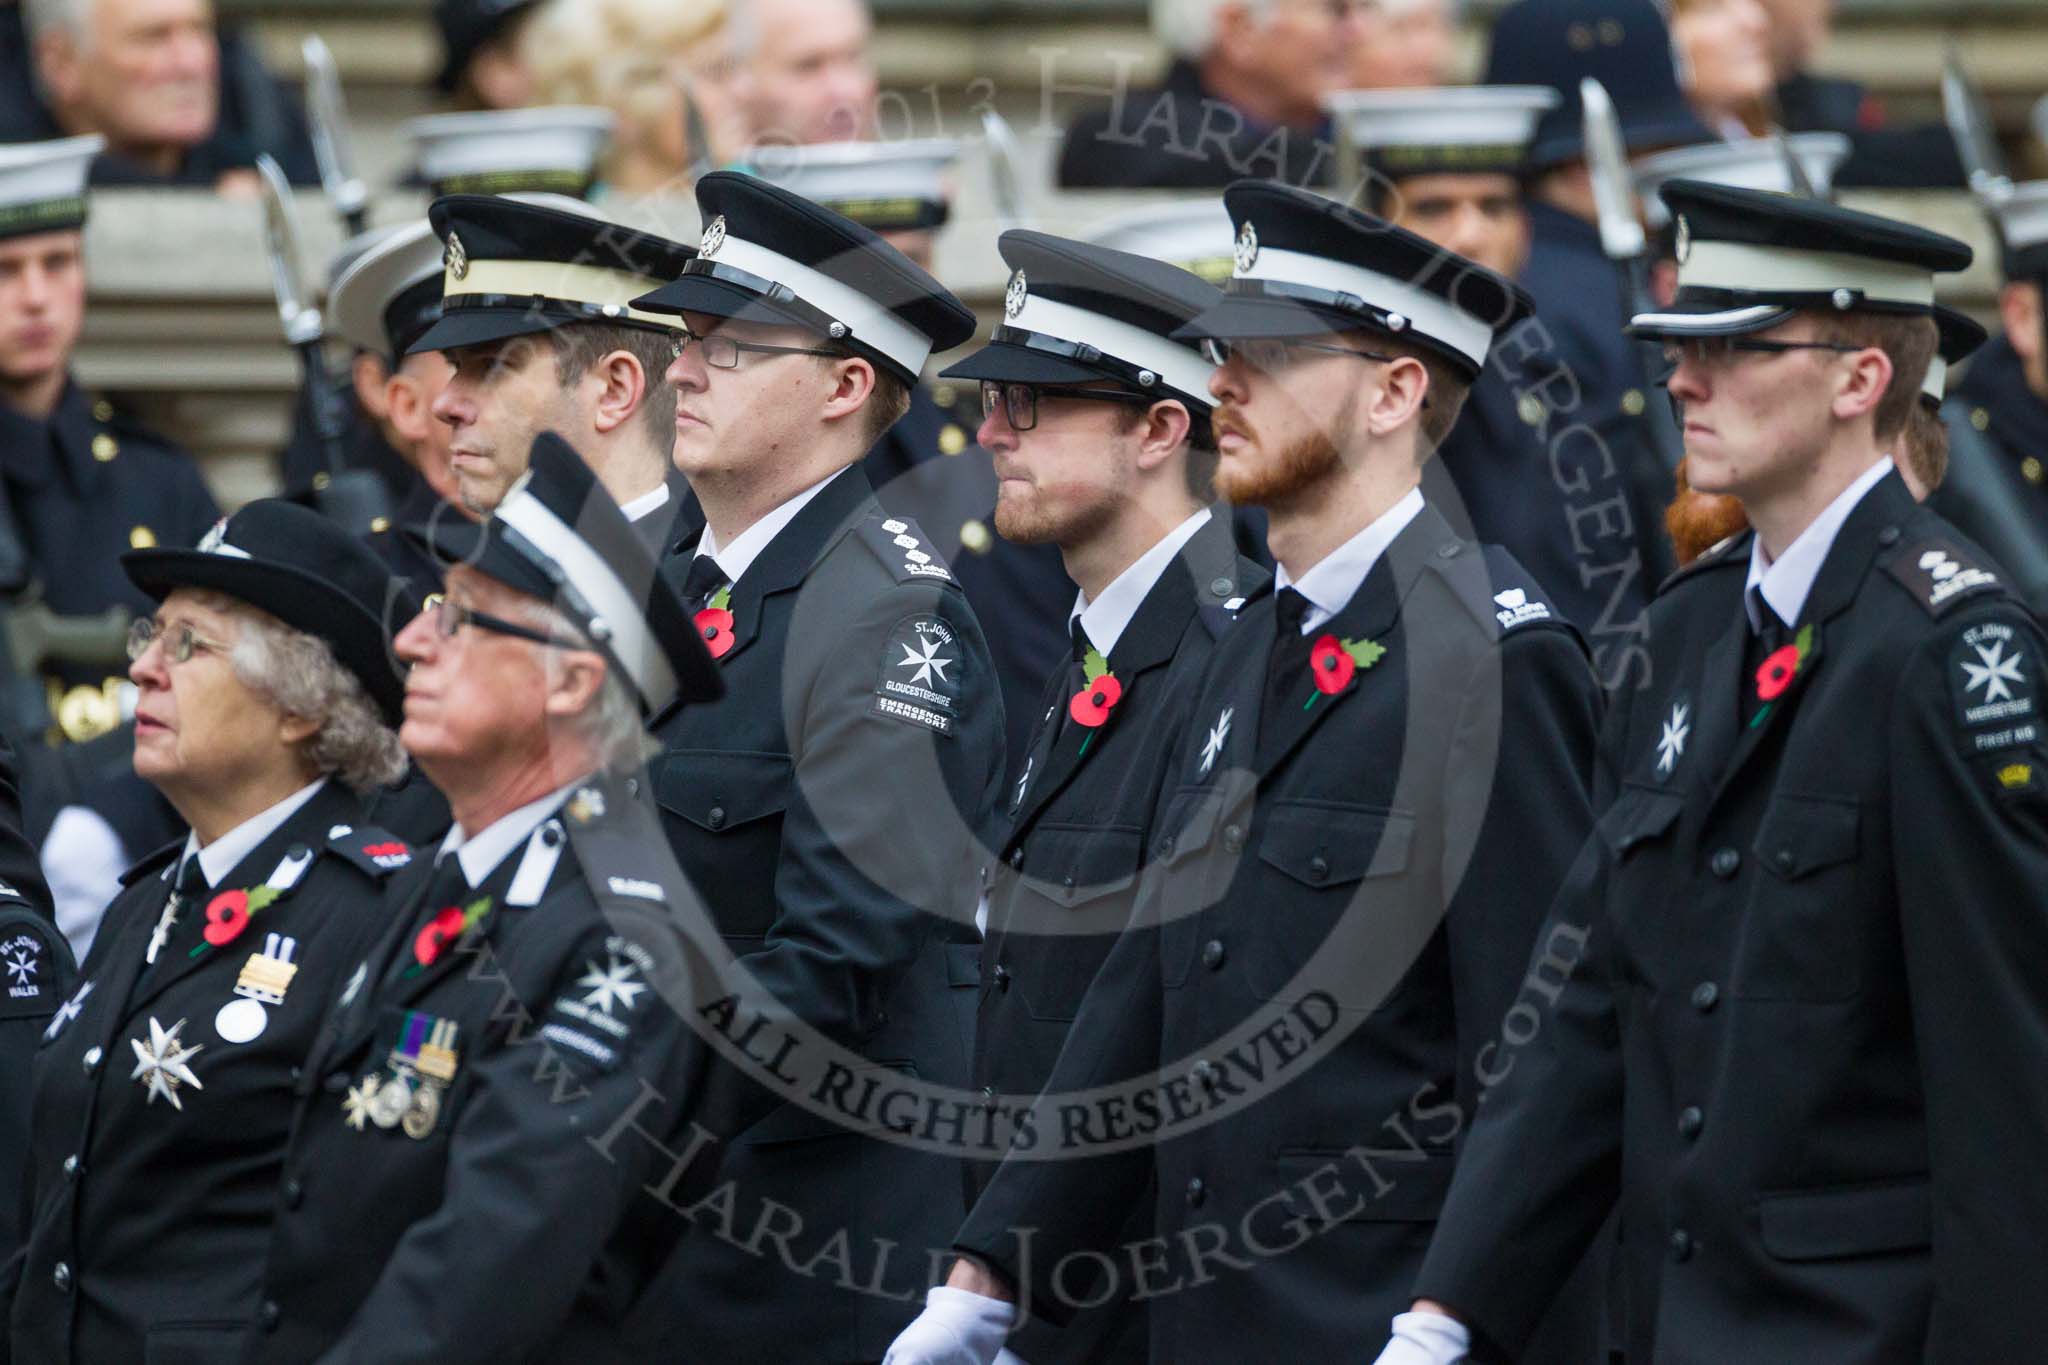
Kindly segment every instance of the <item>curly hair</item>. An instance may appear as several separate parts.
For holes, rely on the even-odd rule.
[[[269,613],[225,594],[203,592],[196,594],[208,606],[237,618],[242,628],[229,656],[235,676],[246,688],[289,716],[320,721],[319,729],[299,743],[299,756],[308,769],[323,776],[333,776],[359,796],[399,780],[406,770],[407,758],[394,729],[386,724],[361,681],[337,659],[327,641],[289,626]]]

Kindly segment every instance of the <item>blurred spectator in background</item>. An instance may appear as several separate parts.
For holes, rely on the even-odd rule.
[[[1998,296],[2000,332],[1972,361],[1949,410],[1952,431],[1959,421],[1988,439],[2014,503],[2024,507],[2030,520],[2048,534],[2048,421],[2048,247],[2048,182],[2021,183],[2010,197],[1993,207],[2002,246],[2003,284]]]
[[[724,0],[549,0],[534,13],[527,40],[536,99],[545,104],[609,107],[617,120],[607,152],[598,166],[598,192],[630,196],[687,192],[695,164],[715,167],[735,157],[746,143],[746,127],[739,107]],[[685,99],[695,100],[710,146],[692,146]]]
[[[443,39],[444,61],[436,80],[437,87],[461,110],[517,109],[536,102],[528,46],[521,39],[540,0],[435,0],[434,19]]]
[[[1767,108],[1775,81],[1769,48],[1770,20],[1760,0],[1673,0],[1670,27],[1677,54],[1680,81],[1695,112],[1710,129],[1724,138],[1763,136],[1773,124]]]
[[[1295,185],[1328,183],[1332,168],[1323,98],[1352,82],[1352,61],[1369,5],[1358,0],[1151,0],[1152,29],[1173,57],[1163,83],[1158,89],[1120,91],[1111,106],[1080,113],[1068,128],[1058,171],[1059,183],[1067,187],[1220,187],[1244,177],[1275,178]]]
[[[1453,0],[1364,0],[1359,6],[1359,26],[1352,48],[1348,82],[1352,88],[1364,89],[1437,87],[1449,82],[1455,57],[1456,19]]]
[[[253,46],[217,27],[210,0],[25,0],[0,10],[0,138],[12,141],[50,140],[65,135],[99,134],[109,146],[92,171],[94,184],[211,185],[225,193],[254,195],[253,162],[259,152],[274,155],[295,184],[319,183],[303,113],[262,66]]]
[[[1851,135],[1855,148],[1838,181],[1844,187],[1948,187],[1964,185],[1964,173],[1951,135],[1940,125],[1899,130],[1889,129],[1882,103],[1858,82],[1815,75],[1813,70],[1832,33],[1837,0],[1762,0],[1770,22],[1768,44],[1776,82],[1775,101],[1777,120],[1789,131],[1836,131]]]
[[[731,50],[739,65],[740,88],[754,143],[806,144],[863,140],[873,134],[878,78],[869,48],[874,25],[865,0],[747,0],[734,8],[731,15]]]

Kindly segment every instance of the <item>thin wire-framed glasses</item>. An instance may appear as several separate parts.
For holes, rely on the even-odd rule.
[[[1294,352],[1342,355],[1386,364],[1397,358],[1392,355],[1349,347],[1278,338],[1211,339],[1201,342],[1202,353],[1211,364],[1221,366],[1236,356],[1255,369],[1270,373],[1294,363]]]
[[[195,651],[203,650],[224,654],[229,652],[230,646],[201,635],[187,621],[164,625],[152,617],[138,617],[130,626],[126,642],[127,655],[131,662],[138,661],[161,635],[164,641],[166,656],[171,663],[180,664],[188,662]]]
[[[442,595],[436,594],[428,599],[425,609],[434,612],[436,629],[442,638],[452,638],[465,626],[473,626],[479,629],[552,647],[566,649],[583,649],[581,644],[480,611]]]
[[[1776,355],[1804,350],[1817,350],[1851,354],[1866,348],[1847,344],[1816,341],[1783,341],[1740,336],[1722,337],[1705,337],[1665,343],[1662,348],[1663,360],[1669,370],[1675,370],[1680,363],[1688,362],[1708,366],[1725,366],[1737,355]]]
[[[984,420],[994,415],[1000,405],[1010,426],[1019,433],[1034,429],[1038,420],[1038,400],[1042,397],[1116,403],[1148,405],[1157,400],[1144,395],[1120,391],[1031,384],[1018,382],[1006,383],[983,381],[981,387],[981,408]]]
[[[847,352],[830,349],[780,346],[742,341],[716,333],[700,337],[684,329],[672,334],[670,341],[671,356],[678,359],[692,346],[696,347],[708,367],[728,370],[737,368],[741,352],[783,355],[804,355],[826,358],[844,358]]]

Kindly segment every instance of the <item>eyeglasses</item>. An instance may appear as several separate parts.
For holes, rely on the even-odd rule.
[[[170,663],[183,664],[189,661],[196,649],[225,654],[229,652],[229,646],[202,636],[189,623],[181,622],[165,627],[152,617],[139,617],[131,625],[126,640],[127,655],[131,662],[138,661],[161,636],[165,643],[165,653]]]
[[[844,358],[847,353],[842,350],[778,346],[740,341],[717,333],[701,337],[687,331],[678,331],[672,335],[670,343],[671,356],[678,359],[694,344],[708,367],[728,370],[737,368],[741,352],[784,355],[805,355],[826,358]]]
[[[482,612],[436,593],[427,599],[424,609],[435,613],[436,627],[442,638],[453,638],[465,625],[551,647],[566,649],[583,649],[583,645]]]
[[[1034,430],[1038,420],[1038,402],[1041,397],[1117,403],[1150,405],[1156,399],[1143,395],[1119,391],[985,381],[981,384],[982,412],[985,421],[1002,407],[1010,427],[1019,432]]]
[[[1732,337],[1707,337],[1667,343],[1662,347],[1664,363],[1673,371],[1682,363],[1713,367],[1726,366],[1739,354],[1774,355],[1803,350],[1817,350],[1851,354],[1866,348],[1844,344],[1821,342],[1782,341],[1736,336]]]
[[[1211,364],[1222,366],[1235,356],[1253,368],[1270,373],[1294,363],[1294,352],[1342,355],[1380,363],[1389,363],[1397,358],[1392,355],[1332,345],[1274,338],[1252,338],[1235,340],[1205,339],[1201,344],[1202,353]]]

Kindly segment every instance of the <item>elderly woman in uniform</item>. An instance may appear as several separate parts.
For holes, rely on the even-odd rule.
[[[130,578],[161,605],[132,632],[130,676],[138,689],[134,767],[188,822],[190,833],[129,871],[71,995],[53,1017],[34,1065],[26,1249],[8,1266],[14,1362],[206,1361],[234,1359],[251,1322],[302,1064],[325,1014],[386,919],[386,887],[412,859],[408,845],[361,822],[364,795],[399,775],[405,760],[396,735],[404,688],[381,625],[396,584],[372,550],[318,514],[280,501],[261,501],[217,525],[195,549],[134,551],[121,559]]]

